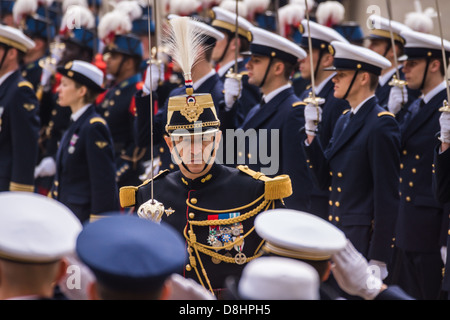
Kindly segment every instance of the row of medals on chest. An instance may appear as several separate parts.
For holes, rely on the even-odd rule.
[[[245,263],[247,261],[247,257],[245,255],[242,251],[244,246],[244,240],[241,235],[243,232],[243,228],[241,223],[236,223],[232,225],[214,227],[210,227],[209,231],[209,235],[207,241],[212,247],[219,248],[215,250],[217,252],[223,249],[227,251],[223,256],[232,257],[232,255],[230,252],[233,248],[238,252],[234,257],[236,263],[240,265]],[[221,263],[221,260],[215,257],[212,257],[212,262],[216,264]],[[231,242],[236,242],[235,246],[231,246],[223,247]],[[238,241],[240,237],[242,240]]]

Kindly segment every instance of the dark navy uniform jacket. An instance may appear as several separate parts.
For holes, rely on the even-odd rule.
[[[347,101],[342,99],[338,99],[334,97],[334,84],[330,78],[318,94],[317,96],[325,99],[325,103],[321,105],[322,111],[322,121],[319,123],[317,136],[320,140],[322,146],[327,146],[331,138],[337,119],[342,115],[343,111],[350,108]],[[308,212],[318,215],[321,217],[326,219],[328,216],[328,204],[330,193],[329,189],[321,190],[314,185],[311,194],[312,195],[311,202],[311,208]],[[308,88],[300,97],[300,101],[306,99],[312,91],[312,88]]]
[[[400,188],[400,200],[399,215],[396,233],[397,246],[403,250],[415,252],[427,252],[438,250],[442,244],[441,239],[443,212],[443,205],[437,201],[433,189],[433,180],[432,167],[434,159],[434,149],[438,143],[437,136],[439,129],[440,108],[444,99],[446,99],[446,93],[445,89],[433,97],[430,101],[421,107],[416,115],[409,122],[405,123],[402,129],[402,134],[400,174],[401,179]],[[418,99],[411,107],[422,99]]]
[[[22,71],[22,76],[32,84],[34,89],[37,90],[37,89],[40,85],[41,78],[42,74],[42,69],[39,64],[39,59],[37,60],[23,65],[21,69]]]
[[[250,132],[255,129],[259,140],[254,142],[247,138],[244,144],[237,145],[237,150],[236,155],[244,160],[246,165],[255,171],[268,172],[263,169],[271,167],[278,169],[274,175],[285,174],[289,175],[292,181],[293,195],[286,199],[286,206],[289,208],[306,211],[309,207],[310,196],[312,187],[312,181],[306,165],[306,161],[304,152],[301,146],[301,134],[299,129],[304,126],[304,106],[294,92],[292,86],[282,91],[272,99],[261,107],[258,103],[249,113],[241,129],[245,132]],[[261,154],[264,156],[271,156],[272,163],[265,164],[268,160],[261,158]],[[267,150],[263,150],[266,143]],[[263,132],[268,129],[267,135]]]
[[[97,114],[92,104],[75,122],[71,124],[63,136],[57,154],[56,160],[57,170],[50,196],[68,206],[82,222],[88,221],[91,214],[96,215],[110,211],[115,211],[120,209],[114,162],[113,146],[110,132],[104,119]]]
[[[146,150],[138,148],[136,144],[135,132],[135,114],[134,95],[139,90],[138,85],[142,79],[141,74],[137,74],[109,88],[102,103],[97,106],[97,111],[106,121],[110,130],[114,144],[114,149],[116,165],[116,173],[119,187],[123,185],[140,184],[139,175],[143,173],[143,163]]]
[[[164,106],[158,110],[157,114],[153,117],[154,125],[153,141],[155,149],[154,157],[160,156],[160,169],[162,170],[169,169],[174,170],[176,166],[174,166],[170,155],[170,152],[164,140],[164,135],[166,134],[165,127],[167,120],[167,111],[169,98],[174,96],[185,95],[186,93],[184,85],[174,89],[170,92],[169,97],[166,101]],[[140,147],[151,146],[150,123],[149,96],[142,96],[142,90],[136,93],[136,100],[137,119],[138,143]],[[212,97],[218,116],[220,111],[218,111],[224,100],[223,89],[223,85],[218,74],[214,74],[199,86],[195,91],[195,93],[210,93]]]
[[[304,147],[309,161],[311,172],[317,185],[323,189],[330,188],[331,192],[329,203],[329,221],[342,230],[358,251],[362,253],[368,260],[373,259],[386,262],[391,261],[394,232],[398,209],[398,195],[400,132],[395,118],[376,103],[376,97],[372,97],[364,103],[356,114],[350,119],[351,112],[347,112],[338,119],[332,138],[325,150],[321,146],[320,139],[314,139],[311,145]],[[342,130],[344,123],[348,120],[348,125]]]
[[[32,192],[34,189],[34,171],[38,158],[38,141],[40,124],[39,113],[39,105],[35,93],[31,84],[22,77],[20,71],[15,71],[1,84],[0,89],[0,191],[17,190],[27,190]]]
[[[440,153],[440,148],[437,146],[434,153],[433,188],[436,198],[441,204],[448,204],[450,200],[450,150]],[[447,234],[446,240],[443,244],[450,248],[450,228],[449,223],[450,213],[447,206],[443,206],[448,210],[443,212],[443,222],[442,229],[444,230],[444,234]],[[449,292],[450,290],[450,269],[445,267],[444,280],[443,278],[442,290]],[[446,266],[450,266],[450,255],[447,254]]]
[[[257,177],[245,172],[246,168],[240,170],[214,163],[210,170],[202,177],[192,180],[183,176],[180,170],[174,172],[164,171],[154,178],[154,199],[162,203],[166,210],[161,220],[171,225],[181,234],[186,234],[184,229],[190,230],[191,223],[197,224],[192,226],[197,242],[203,245],[210,246],[218,240],[225,244],[235,236],[244,236],[248,233],[241,248],[221,249],[218,253],[228,258],[234,258],[240,249],[249,258],[253,257],[258,251],[257,249],[262,240],[253,229],[254,220],[258,213],[271,208],[283,207],[281,200],[277,199],[268,203],[263,203],[266,183]],[[225,279],[228,275],[240,275],[244,266],[234,263],[234,259],[230,262],[223,261],[217,264],[213,262],[211,256],[201,253],[200,258],[213,289],[223,288]],[[145,202],[151,199],[151,183],[147,181],[136,190],[135,212]],[[205,225],[210,220],[221,220],[233,217],[241,217],[246,219],[229,224],[215,225]],[[185,276],[199,281],[194,270],[185,270]],[[198,269],[202,269],[196,256]],[[249,212],[258,207],[255,212]],[[162,245],[161,250],[165,250]]]

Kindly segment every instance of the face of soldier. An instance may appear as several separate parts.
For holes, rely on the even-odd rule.
[[[83,90],[86,91],[84,86],[77,88],[76,83],[71,79],[67,77],[63,76],[61,79],[60,85],[57,88],[58,98],[57,102],[60,106],[65,107],[69,106],[71,107],[76,105],[83,101]]]
[[[249,83],[253,85],[260,86],[264,78],[270,60],[269,57],[264,56],[252,55],[250,59],[246,65],[246,67],[249,73],[248,72],[249,79]]]
[[[106,65],[106,70],[107,74],[115,75],[119,73],[121,71],[119,70],[122,59],[123,56],[120,53],[112,52],[108,55],[107,54]]]
[[[215,133],[184,136],[177,136],[167,137],[166,141],[172,154],[172,158],[176,164],[180,166],[180,171],[184,169],[181,163],[185,165],[192,174],[202,173],[205,168],[205,165],[212,164],[215,159],[215,150],[220,143],[221,133],[216,131]]]
[[[224,38],[224,39],[217,41],[212,52],[212,56],[211,57],[213,62],[219,62],[218,60],[221,58],[226,48],[228,40],[228,36],[226,34]]]
[[[302,78],[306,79],[310,79],[312,74],[311,69],[310,57],[308,49],[305,49],[307,53],[307,54],[306,58],[300,61],[300,65],[299,69],[301,73]],[[315,49],[311,50],[313,51],[313,67],[316,69],[317,62],[319,54],[319,50]]]
[[[426,67],[426,60],[424,59],[415,59],[413,60],[408,60],[404,62],[404,66],[403,69],[402,69],[405,75],[405,79],[408,83],[407,86],[411,89],[416,90],[414,89],[419,89],[422,83],[424,74]]]
[[[348,70],[339,70],[341,71],[337,71],[336,75],[334,76],[332,80],[334,84],[334,97],[341,99],[345,96],[350,85],[355,72],[356,71]],[[353,87],[350,93],[350,95],[353,90]]]

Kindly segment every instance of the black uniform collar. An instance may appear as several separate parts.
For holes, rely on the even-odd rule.
[[[208,185],[213,181],[217,179],[223,170],[221,166],[215,163],[211,166],[211,168],[207,173],[202,176],[195,179],[190,179],[186,177],[179,170],[180,174],[179,176],[182,183],[184,185],[189,189],[199,189],[204,187]]]

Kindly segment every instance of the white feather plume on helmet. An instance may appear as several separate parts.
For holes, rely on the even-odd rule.
[[[340,2],[336,1],[326,1],[321,3],[317,6],[316,13],[316,18],[318,23],[325,26],[330,27],[341,24],[344,20],[345,16],[345,8]]]
[[[170,0],[169,3],[170,9],[170,13],[175,14],[181,16],[190,16],[194,13],[201,11],[202,7],[202,3],[198,0]]]
[[[97,30],[99,39],[100,39],[106,44],[113,40],[115,35],[127,34],[127,33],[131,32],[132,28],[132,23],[128,15],[124,14],[121,12],[115,10],[108,12],[103,16],[99,22]]]
[[[437,17],[437,14],[434,8],[430,7],[423,10],[420,1],[416,0],[414,4],[415,6],[415,11],[410,12],[405,14],[405,19],[403,23],[415,31],[419,32],[428,33],[432,33],[434,26],[433,18]]]
[[[287,36],[286,31],[287,27],[291,26],[298,27],[303,19],[305,18],[305,6],[298,3],[294,3],[292,4],[288,4],[282,7],[278,10],[278,14],[280,29],[280,34],[285,37]]]
[[[37,12],[38,4],[37,0],[17,0],[15,2],[12,10],[13,14],[13,20],[15,25],[19,25],[22,20],[25,16],[29,15],[33,15]]]
[[[236,1],[234,0],[225,0],[221,2],[219,6],[220,7],[233,13],[236,13]],[[238,15],[245,18],[248,14],[248,9],[246,3],[246,2],[239,1],[238,4]]]
[[[120,12],[125,13],[129,16],[132,21],[137,19],[141,17],[143,14],[142,5],[136,0],[131,0],[129,1],[122,1],[114,5],[114,10]]]
[[[60,34],[63,34],[69,30],[76,28],[92,29],[95,28],[95,17],[93,13],[86,7],[79,5],[71,5],[66,10],[61,21],[60,30]]]

